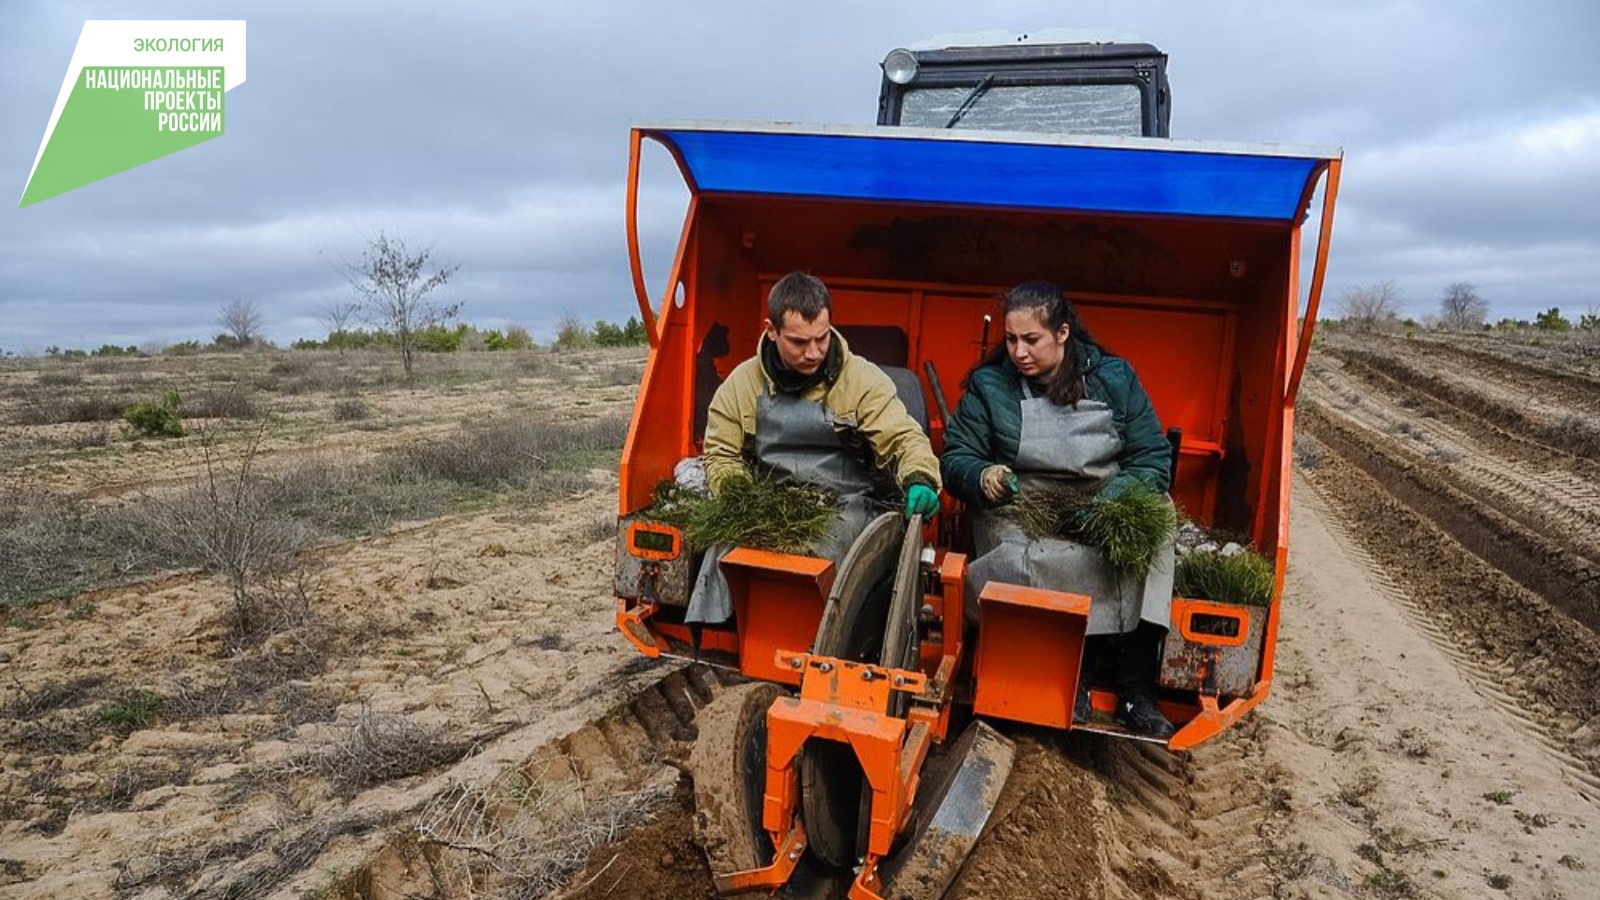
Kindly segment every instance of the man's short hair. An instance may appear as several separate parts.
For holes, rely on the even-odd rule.
[[[786,275],[774,284],[769,294],[768,302],[769,320],[775,328],[782,328],[785,313],[796,312],[805,322],[813,322],[823,311],[831,311],[831,296],[822,281],[806,272],[795,271]]]

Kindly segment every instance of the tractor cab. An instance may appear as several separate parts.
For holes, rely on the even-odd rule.
[[[1110,136],[1168,137],[1171,103],[1166,54],[1148,43],[1054,42],[1023,35],[1002,43],[957,40],[922,49],[896,48],[883,59],[877,121],[878,125]]]

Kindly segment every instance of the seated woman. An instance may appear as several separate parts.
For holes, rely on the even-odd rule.
[[[973,509],[974,558],[969,568],[969,598],[991,580],[1090,595],[1086,670],[1111,663],[1118,697],[1117,722],[1132,731],[1165,740],[1174,730],[1153,702],[1162,642],[1169,623],[1174,559],[1170,540],[1142,580],[1124,576],[1099,549],[1061,538],[1030,536],[1004,508],[1023,493],[1049,491],[1052,495],[1116,497],[1137,480],[1164,494],[1170,487],[1171,449],[1149,400],[1131,366],[1102,347],[1082,325],[1073,306],[1054,283],[1028,282],[1011,289],[1002,300],[1006,338],[966,377],[964,395],[947,430],[942,467],[945,488]],[[1087,673],[1081,681],[1075,719],[1088,718]]]

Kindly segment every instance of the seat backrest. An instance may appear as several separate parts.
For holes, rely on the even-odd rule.
[[[897,395],[905,406],[908,412],[925,434],[929,433],[929,419],[926,402],[921,381],[914,371],[902,366],[879,366],[890,378],[894,384]]]

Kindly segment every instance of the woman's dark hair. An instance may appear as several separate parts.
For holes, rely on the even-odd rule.
[[[1084,379],[1087,363],[1087,346],[1107,352],[1080,321],[1075,307],[1056,284],[1044,281],[1029,281],[1015,286],[1001,298],[1001,319],[1011,312],[1022,310],[1037,310],[1042,323],[1054,334],[1064,325],[1069,327],[1069,338],[1065,345],[1062,363],[1046,380],[1046,396],[1056,405],[1074,404],[1083,398],[1085,390]],[[1003,334],[996,347],[988,351],[963,382],[963,389],[970,387],[973,374],[982,366],[998,365],[1009,357]]]

